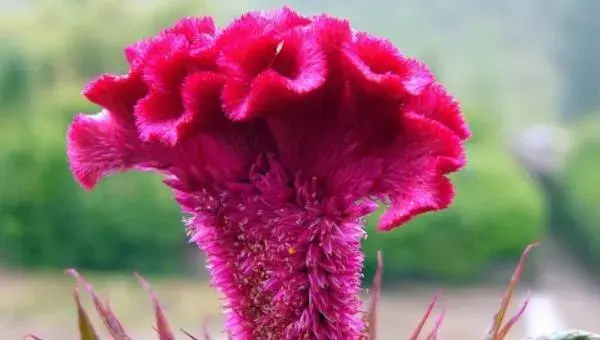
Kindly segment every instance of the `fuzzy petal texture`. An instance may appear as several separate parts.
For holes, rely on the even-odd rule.
[[[176,198],[185,210],[194,213],[187,223],[191,239],[206,253],[213,282],[227,297],[227,329],[237,339],[355,339],[363,332],[359,297],[360,289],[360,274],[363,258],[359,245],[364,234],[359,218],[376,207],[368,204],[356,205],[339,210],[334,202],[321,196],[317,182],[293,181],[272,155],[266,158],[260,157],[249,172],[249,183],[227,183],[225,187],[205,186],[202,192],[186,190],[185,184],[174,180],[168,183],[176,189]]]
[[[343,53],[351,79],[357,84],[360,89],[375,96],[381,96],[383,100],[400,100],[405,99],[411,95],[418,95],[428,85],[433,81],[433,76],[424,66],[417,61],[405,58],[390,42],[384,39],[376,38],[364,33],[357,33],[352,41],[343,45]]]
[[[302,99],[323,85],[327,75],[326,57],[316,41],[309,31],[297,29],[280,36],[268,36],[251,41],[247,44],[223,54],[219,63],[228,80],[223,92],[224,109],[232,120],[246,120],[254,118],[261,113],[273,112],[294,102]]]
[[[116,171],[122,171],[130,169],[134,165],[137,146],[137,140],[131,130],[123,128],[109,112],[104,111],[94,116],[77,115],[68,132],[68,145],[67,150],[72,172],[78,181],[87,189],[91,189],[101,177]]]
[[[457,102],[421,62],[404,56],[390,41],[352,30],[348,21],[324,15],[305,17],[288,8],[271,11],[246,13],[221,30],[216,28],[211,17],[185,18],[151,38],[129,45],[124,52],[131,68],[126,75],[101,75],[83,91],[88,99],[104,108],[97,116],[76,115],[68,134],[68,154],[73,174],[84,187],[91,189],[102,176],[130,169],[154,170],[165,174],[165,180],[185,214],[189,236],[207,256],[212,281],[225,297],[228,330],[234,339],[358,339],[367,336],[358,298],[363,257],[360,248],[363,218],[376,209],[378,201],[389,205],[378,227],[388,231],[423,213],[449,207],[455,191],[447,175],[465,166],[464,142],[471,136]]]

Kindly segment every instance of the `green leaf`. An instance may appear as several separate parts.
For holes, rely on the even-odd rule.
[[[94,290],[91,284],[89,284],[75,269],[66,270],[68,274],[77,280],[79,284],[85,287],[88,292],[91,296],[96,309],[109,332],[114,340],[132,340],[125,332],[125,330],[108,305],[104,305],[100,300]]]
[[[567,331],[563,331],[543,336],[538,337],[534,339],[530,338],[524,340],[600,340],[600,335],[582,331],[578,330],[569,330]]]
[[[73,293],[77,308],[78,316],[78,323],[80,338],[80,340],[100,340],[96,333],[86,312],[82,306],[80,298],[77,287],[75,287]]]

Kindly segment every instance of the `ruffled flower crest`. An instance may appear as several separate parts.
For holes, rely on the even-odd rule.
[[[358,298],[363,257],[359,247],[364,234],[360,220],[375,209],[377,200],[390,204],[379,224],[380,230],[390,230],[421,213],[445,208],[452,202],[453,188],[446,175],[460,169],[465,163],[463,143],[470,135],[457,103],[421,62],[403,56],[389,41],[352,30],[348,22],[323,15],[304,18],[287,7],[276,11],[247,13],[219,31],[210,18],[184,18],[155,37],[135,43],[124,50],[131,69],[126,75],[102,75],[87,86],[82,94],[104,109],[95,116],[78,114],[69,128],[67,150],[74,177],[89,190],[106,174],[134,169],[162,172],[186,215],[191,239],[206,253],[214,285],[225,295],[229,330],[238,339],[358,339],[365,331]]]

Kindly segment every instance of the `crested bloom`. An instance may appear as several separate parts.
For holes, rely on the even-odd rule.
[[[211,17],[185,18],[151,38],[137,42],[124,50],[130,66],[127,75],[101,75],[84,89],[83,94],[103,109],[96,115],[77,114],[68,131],[68,155],[74,177],[89,190],[105,175],[133,169],[161,172],[185,214],[189,236],[206,255],[213,285],[224,295],[228,330],[234,339],[359,339],[365,336],[359,296],[363,256],[359,247],[364,234],[361,222],[381,201],[389,206],[378,225],[381,230],[391,230],[421,213],[442,209],[450,205],[454,190],[446,175],[461,168],[465,162],[463,143],[470,135],[458,105],[422,63],[404,56],[387,40],[352,30],[346,21],[324,15],[303,17],[287,7],[274,11],[246,13],[221,30],[216,28]]]

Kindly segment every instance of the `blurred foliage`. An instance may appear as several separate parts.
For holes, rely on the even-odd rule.
[[[68,170],[65,152],[65,131],[75,112],[94,112],[99,109],[88,103],[79,94],[86,82],[102,72],[122,72],[126,64],[122,50],[125,45],[145,36],[152,35],[185,14],[204,12],[205,8],[200,1],[166,1],[144,6],[118,0],[91,1],[75,0],[65,1],[41,0],[28,12],[3,17],[0,21],[0,96],[0,191],[0,260],[10,264],[37,267],[73,267],[101,270],[139,270],[145,272],[176,272],[182,269],[186,242],[178,208],[156,176],[135,174],[117,176],[101,184],[91,193],[86,192],[75,183]]]
[[[30,74],[27,67],[29,63],[27,56],[14,39],[4,38],[0,40],[0,102],[4,107],[13,106],[28,100],[30,95],[29,91],[30,87]]]
[[[560,204],[563,211],[561,218],[565,219],[565,223],[561,223],[556,226],[558,232],[562,235],[564,240],[570,242],[574,251],[589,265],[595,266],[596,271],[600,266],[600,192],[597,179],[600,169],[600,114],[591,114],[581,117],[573,126],[574,146],[567,159],[564,175],[555,186],[558,193],[562,195]]]
[[[69,173],[65,153],[65,130],[75,112],[94,112],[98,109],[85,101],[79,94],[86,81],[103,72],[122,72],[126,66],[122,51],[126,44],[153,34],[179,17],[205,11],[203,3],[197,0],[154,1],[142,6],[134,1],[112,0],[95,1],[89,0],[37,0],[31,10],[0,18],[0,235],[0,260],[14,265],[63,267],[72,266],[82,269],[142,271],[146,273],[181,271],[186,245],[178,209],[156,176],[132,173],[113,177],[89,193],[78,187]],[[388,233],[373,233],[375,216],[369,220],[370,235],[365,244],[368,274],[375,268],[375,249],[383,249],[386,263],[385,276],[435,277],[456,280],[472,277],[493,262],[516,259],[526,244],[539,237],[541,230],[541,200],[531,182],[503,149],[496,109],[466,110],[475,137],[469,142],[469,166],[454,177],[457,189],[456,203],[447,211],[419,217],[401,229]],[[427,45],[426,58],[441,72],[456,68],[442,64],[434,46]],[[480,93],[474,96],[492,106],[491,100],[479,98]]]
[[[574,146],[570,153],[567,163],[567,167],[565,175],[565,180],[569,185],[570,191],[580,198],[584,208],[593,216],[593,220],[600,221],[600,210],[596,209],[600,206],[600,193],[597,187],[589,184],[595,183],[594,179],[598,176],[600,168],[600,162],[598,158],[600,154],[600,114],[595,114],[581,119],[573,125]]]
[[[366,276],[371,276],[377,266],[375,252],[382,248],[385,262],[384,276],[388,279],[406,278],[441,279],[456,282],[462,282],[472,279],[482,273],[492,264],[510,262],[519,257],[525,245],[540,238],[543,232],[543,200],[536,185],[513,160],[503,147],[494,122],[486,110],[466,111],[475,137],[468,145],[468,166],[460,172],[451,176],[457,190],[455,201],[450,208],[444,211],[426,214],[415,219],[399,229],[389,232],[376,232],[376,224],[379,214],[372,215],[368,221],[369,235],[363,246],[366,254]]]

